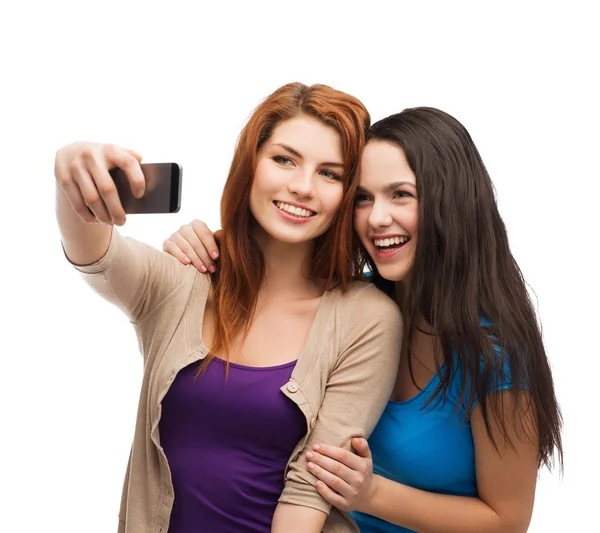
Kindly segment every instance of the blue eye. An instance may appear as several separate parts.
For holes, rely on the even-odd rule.
[[[272,158],[275,162],[280,164],[282,165],[286,165],[290,163],[292,163],[292,161],[290,158],[283,156],[273,156],[273,158]]]
[[[326,177],[337,181],[341,181],[342,177],[337,174],[329,170],[322,170],[321,173]]]

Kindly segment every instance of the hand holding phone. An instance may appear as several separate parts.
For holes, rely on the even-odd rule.
[[[77,142],[62,147],[57,151],[55,159],[55,177],[59,188],[67,198],[77,216],[85,223],[100,223],[108,225],[124,225],[126,218],[115,184],[109,173],[109,169],[118,167],[125,170],[128,178],[130,189],[135,197],[142,197],[145,189],[145,179],[140,167],[141,156],[133,151],[111,144],[105,144],[85,142]]]
[[[118,192],[121,204],[126,214],[153,214],[176,213],[180,210],[182,171],[181,166],[175,163],[151,163],[140,165],[145,181],[145,192],[141,198],[134,197],[129,180],[125,172],[119,168],[115,168],[109,171]]]
[[[55,162],[55,176],[59,187],[67,197],[75,212],[85,222],[124,225],[127,213],[173,213],[178,211],[180,205],[181,185],[181,168],[174,163],[140,165],[141,156],[133,151],[115,145],[84,142],[78,142],[63,147],[57,151]]]

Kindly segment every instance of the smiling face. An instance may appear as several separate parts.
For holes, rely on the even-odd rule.
[[[340,135],[336,130],[309,116],[301,115],[280,123],[275,127],[269,139],[263,144],[258,153],[255,173],[250,193],[250,210],[266,237],[288,244],[309,243],[326,232],[331,226],[338,212],[343,196],[343,157]]]
[[[406,283],[410,276],[417,246],[418,208],[416,178],[407,161],[403,150],[396,145],[385,141],[374,140],[367,143],[362,158],[360,174],[360,183],[357,191],[354,215],[354,227],[363,245],[373,260],[379,273],[386,279]]]

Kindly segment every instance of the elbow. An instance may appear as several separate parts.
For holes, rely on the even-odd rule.
[[[531,512],[526,516],[515,516],[507,517],[504,519],[500,519],[499,527],[495,531],[494,533],[527,533],[530,525],[531,519]]]

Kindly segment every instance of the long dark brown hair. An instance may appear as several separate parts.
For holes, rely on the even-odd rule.
[[[434,108],[420,107],[405,110],[372,124],[366,141],[386,141],[400,147],[416,177],[419,217],[417,244],[404,312],[409,327],[406,337],[410,373],[414,383],[411,344],[419,321],[424,319],[441,344],[440,384],[428,400],[444,398],[457,370],[463,375],[460,403],[464,402],[468,414],[478,400],[489,437],[496,445],[489,420],[497,424],[504,438],[512,445],[508,436],[508,422],[514,422],[517,429],[525,427],[521,399],[525,390],[536,418],[536,431],[539,444],[539,463],[551,467],[556,453],[562,471],[563,457],[561,435],[562,419],[539,324],[521,272],[510,250],[507,232],[497,207],[494,187],[474,142],[464,126],[449,114]],[[499,395],[489,394],[495,384],[510,378],[516,398],[512,421],[508,419]],[[360,270],[366,263],[373,272],[376,284],[389,291],[394,283],[381,279],[372,260],[355,238],[354,245]],[[511,376],[505,375],[507,366]]]
[[[352,276],[352,258],[350,252],[353,232],[352,221],[352,209],[357,182],[357,169],[371,118],[362,103],[354,97],[324,85],[307,86],[300,83],[290,83],[278,89],[261,102],[240,134],[221,200],[221,220],[222,234],[220,246],[221,255],[220,268],[211,277],[215,306],[215,331],[210,353],[200,366],[204,369],[216,353],[222,353],[228,361],[232,341],[238,333],[246,331],[252,320],[264,274],[264,259],[259,245],[252,233],[252,227],[256,222],[249,208],[250,191],[254,177],[258,151],[269,138],[277,124],[303,114],[315,118],[338,132],[341,138],[344,165],[342,202],[330,229],[316,240],[311,265],[311,277],[326,279],[329,287],[334,280],[345,290]]]

